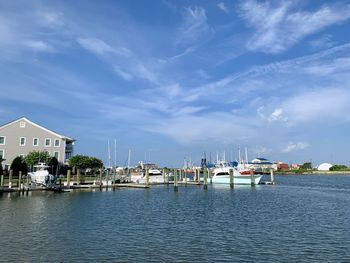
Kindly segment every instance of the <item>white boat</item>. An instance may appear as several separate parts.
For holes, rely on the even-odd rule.
[[[163,174],[157,167],[155,164],[151,164],[140,162],[139,161],[138,169],[139,167],[139,171],[137,175],[131,175],[131,181],[136,183],[145,184],[147,183],[147,175],[146,173],[148,169],[149,180],[149,183],[164,183],[164,179]]]
[[[254,174],[247,174],[246,171],[244,173],[240,173],[237,169],[236,167],[233,167],[226,163],[221,163],[216,166],[213,171],[213,175],[210,179],[211,183],[218,184],[230,184],[230,170],[233,170],[233,180],[234,184],[252,185],[252,180],[254,184],[259,184],[262,177],[262,175]],[[252,179],[253,176],[253,180]]]
[[[55,177],[49,173],[47,169],[50,167],[45,164],[46,163],[38,163],[40,164],[34,166],[34,172],[29,172],[28,174],[30,177],[31,183],[37,186],[42,186],[47,188],[54,187],[56,182]]]

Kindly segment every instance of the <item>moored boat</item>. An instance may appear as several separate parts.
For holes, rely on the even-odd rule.
[[[230,170],[233,170],[233,183],[236,184],[250,185],[251,184],[259,184],[262,177],[262,175],[254,174],[254,172],[253,171],[248,173],[247,169],[242,173],[239,172],[236,167],[233,167],[226,163],[221,163],[215,167],[213,171],[213,175],[210,179],[212,183],[223,184],[230,184]]]

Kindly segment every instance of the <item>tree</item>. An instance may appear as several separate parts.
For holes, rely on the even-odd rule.
[[[87,168],[94,169],[103,167],[103,163],[100,159],[83,155],[75,155],[69,159],[69,166],[71,167],[75,167],[84,170],[89,169]]]
[[[56,157],[51,157],[50,159],[49,157],[48,166],[50,166],[51,170],[51,174],[53,174],[53,175],[57,173],[57,169],[59,165],[59,163]]]
[[[35,151],[29,152],[27,156],[25,157],[25,161],[29,166],[33,166],[41,162],[46,163],[48,163],[50,159],[50,155],[48,151],[44,150],[42,151]]]
[[[333,165],[330,169],[330,171],[342,171],[350,169],[345,165]]]
[[[14,176],[18,176],[19,175],[19,171],[22,171],[22,174],[27,174],[27,165],[25,161],[22,156],[18,156],[13,160],[11,164],[10,169],[13,170],[13,174]]]
[[[311,162],[307,162],[303,164],[302,164],[299,169],[304,170],[311,170],[312,168],[312,163]]]

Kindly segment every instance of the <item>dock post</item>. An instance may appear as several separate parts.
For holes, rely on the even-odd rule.
[[[178,182],[177,173],[177,169],[174,169],[174,192],[178,192]]]
[[[204,190],[207,190],[207,169],[205,166],[203,169],[204,183]]]
[[[254,172],[252,169],[250,172],[251,184],[251,186],[255,186],[254,173]]]
[[[12,184],[13,170],[10,170],[9,175],[9,179],[8,188],[12,189],[10,188],[12,188]]]
[[[198,184],[200,184],[200,169],[195,169],[197,170],[198,178],[197,177],[198,180]]]
[[[149,181],[149,170],[150,169],[146,168],[146,184],[148,187],[150,182]]]
[[[67,173],[67,186],[66,184],[67,189],[70,189],[70,184],[71,170],[68,170]]]
[[[102,189],[102,168],[100,170],[99,179],[100,185],[99,183],[100,189],[101,191]]]
[[[169,183],[170,179],[169,180],[170,176],[169,178],[170,169],[167,174],[167,186],[169,186],[169,184],[170,182]]]
[[[165,169],[162,170],[163,178],[163,183],[165,184],[166,183],[165,170]]]
[[[22,171],[19,171],[18,186],[18,191],[21,192],[21,188],[22,178]]]
[[[230,181],[230,188],[233,189],[234,187],[234,171],[232,167],[229,171]]]
[[[185,182],[185,186],[187,186],[187,173],[185,169],[184,170]]]
[[[1,178],[0,186],[2,190],[4,186],[4,176],[2,173]]]
[[[274,173],[272,168],[270,168],[270,169],[271,183],[274,184],[275,184],[275,182]]]
[[[80,185],[80,169],[77,169],[77,176],[76,174],[77,182],[77,186]]]
[[[212,184],[212,179],[211,170],[208,168],[207,167],[208,172],[208,176],[210,184]]]
[[[108,190],[108,184],[109,176],[109,172],[107,168],[106,171],[106,190]]]
[[[115,184],[116,174],[116,170],[113,174],[113,181],[112,186],[113,184],[113,190],[115,190]]]

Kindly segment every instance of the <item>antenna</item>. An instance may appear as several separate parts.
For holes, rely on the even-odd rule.
[[[115,169],[117,166],[117,152],[116,147],[117,143],[115,138],[114,141],[114,156],[115,157],[114,160],[115,158],[114,163]]]
[[[111,167],[111,162],[110,147],[110,142],[108,139],[108,167]]]

